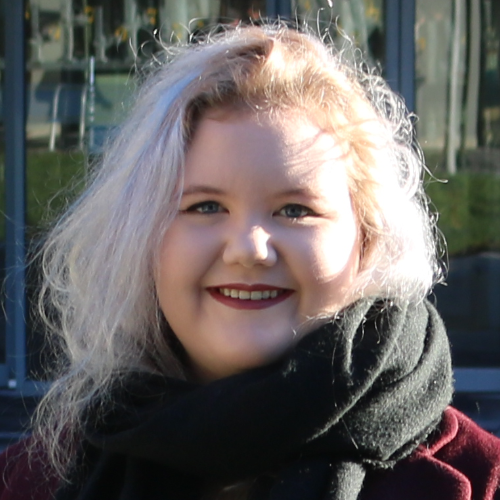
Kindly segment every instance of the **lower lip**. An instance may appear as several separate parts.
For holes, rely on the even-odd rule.
[[[293,292],[290,290],[285,291],[276,297],[267,299],[255,300],[248,299],[248,300],[237,299],[223,295],[218,290],[210,289],[209,292],[212,297],[219,302],[234,309],[249,310],[257,310],[272,307],[286,300]]]

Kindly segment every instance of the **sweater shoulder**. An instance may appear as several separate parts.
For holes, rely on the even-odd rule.
[[[454,408],[449,407],[445,412],[441,426],[441,435],[427,450],[435,459],[452,468],[458,473],[462,474],[469,481],[472,492],[482,492],[477,498],[494,499],[500,499],[500,439],[480,427],[465,415]]]
[[[500,500],[500,440],[480,427],[456,409],[450,407],[444,412],[441,424],[426,444],[420,445],[410,457],[399,462],[392,470],[374,471],[367,476],[366,489],[362,496],[362,500],[420,500],[424,498],[428,500]]]
[[[418,460],[426,460],[437,469],[441,471],[442,476],[457,485],[464,499],[500,500],[500,439],[480,427],[469,418],[455,408],[449,407],[445,412],[439,429],[431,443],[426,446],[420,446],[413,459]]]
[[[449,407],[444,413],[442,422],[440,428],[440,435],[428,448],[429,453],[442,460],[456,462],[457,464],[462,463],[460,457],[471,456],[484,466],[492,468],[498,467],[500,463],[500,439],[480,427],[469,418],[455,408]]]
[[[30,437],[8,448],[0,455],[0,500],[52,500],[58,484],[55,475],[48,473],[47,461],[43,453],[33,442]]]

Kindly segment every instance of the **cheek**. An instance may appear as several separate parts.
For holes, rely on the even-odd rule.
[[[318,284],[327,284],[341,280],[346,279],[350,276],[357,273],[359,257],[359,232],[354,220],[348,220],[341,224],[335,224],[323,231],[318,231],[313,237],[309,246],[309,254],[308,258],[310,267],[310,278]]]
[[[218,255],[219,249],[214,229],[209,227],[198,227],[194,228],[180,220],[174,222],[165,234],[159,256],[159,261],[156,267],[155,280],[156,291],[161,309],[168,320],[177,315],[178,311],[190,310],[193,315],[199,306],[199,299],[206,277]]]
[[[312,330],[316,324],[311,318],[318,318],[330,317],[353,301],[352,286],[357,275],[359,266],[359,245],[357,227],[353,224],[348,230],[340,231],[334,230],[320,233],[314,238],[309,246],[309,252],[307,262],[299,268],[300,275],[296,275],[301,287],[301,292],[297,311],[303,324],[301,328],[305,334]]]
[[[197,261],[196,246],[192,244],[189,244],[189,240],[174,225],[167,232],[164,237],[155,271],[155,286],[160,306],[165,316],[169,319],[172,308],[178,307],[179,298],[183,295],[181,291],[186,289],[186,287],[194,279],[191,274],[194,270],[193,263]]]
[[[209,258],[209,254],[213,253],[213,239],[209,235],[210,231],[205,228],[199,228],[197,229],[187,226],[180,221],[175,221],[167,231],[164,237],[159,258],[158,271],[158,278],[162,281],[168,281],[170,276],[180,278],[184,275],[187,279],[191,275],[199,272],[198,268],[202,266]]]

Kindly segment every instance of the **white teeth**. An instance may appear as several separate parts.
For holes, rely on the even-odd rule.
[[[279,290],[251,291],[240,290],[234,289],[224,288],[220,288],[219,291],[221,294],[227,297],[236,298],[242,300],[251,300],[255,301],[272,298],[276,298],[280,292]]]
[[[261,300],[263,297],[263,293],[259,291],[252,291],[250,295],[250,299],[253,300]]]

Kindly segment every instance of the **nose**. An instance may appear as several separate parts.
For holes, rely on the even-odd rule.
[[[223,254],[223,262],[228,265],[238,264],[244,267],[250,268],[256,265],[273,266],[277,260],[277,253],[271,241],[271,235],[260,226],[253,226],[247,229],[235,229],[231,230],[226,243]]]

